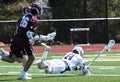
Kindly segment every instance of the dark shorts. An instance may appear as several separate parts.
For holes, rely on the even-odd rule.
[[[10,53],[13,54],[15,54],[16,57],[22,58],[24,54],[25,55],[29,55],[27,56],[32,55],[33,55],[34,49],[33,51],[32,44],[28,41],[30,40],[20,37],[14,37],[12,42],[11,40],[11,42],[10,51],[11,49]]]

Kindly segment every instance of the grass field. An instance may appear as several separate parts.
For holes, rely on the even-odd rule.
[[[32,65],[32,66],[29,71],[29,73],[31,73],[33,75],[31,80],[17,80],[19,72],[21,71],[21,65],[23,64],[15,63],[8,63],[1,61],[0,62],[0,82],[119,82],[120,80],[120,53],[118,52],[106,52],[102,54],[92,65],[89,69],[89,70],[91,73],[91,75],[89,76],[81,76],[81,73],[78,71],[69,72],[69,71],[63,74],[50,74],[52,75],[48,74],[46,74],[45,75],[44,70],[40,70],[36,67],[38,66]],[[94,57],[95,57],[97,52],[93,52],[95,53],[85,53],[83,58],[86,62],[87,65]],[[49,54],[48,57],[48,59],[56,58],[60,58],[65,54]],[[40,57],[41,56],[37,54],[36,57],[37,55],[36,59],[39,59]]]

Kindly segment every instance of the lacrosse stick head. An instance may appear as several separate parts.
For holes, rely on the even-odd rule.
[[[105,50],[110,50],[115,44],[115,40],[109,40],[108,44],[105,46]]]

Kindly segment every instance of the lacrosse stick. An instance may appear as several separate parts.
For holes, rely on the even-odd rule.
[[[115,42],[114,40],[109,40],[108,44],[103,48],[101,52],[99,52],[95,58],[88,64],[88,69],[90,67],[93,62],[95,62],[96,59],[105,51],[110,49],[114,46]]]

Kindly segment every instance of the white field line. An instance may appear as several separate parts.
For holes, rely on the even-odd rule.
[[[120,54],[119,54],[115,53],[117,54],[112,55],[114,54],[103,54],[99,55],[102,57],[103,56],[120,56]],[[96,54],[93,54],[89,55],[84,55],[84,57],[96,57],[98,55]],[[56,56],[51,56],[50,58],[54,59],[55,57],[55,59],[58,58],[62,58],[64,56],[58,56],[60,55]],[[40,59],[42,57],[36,57],[36,59]],[[114,60],[116,61],[120,61],[120,60]],[[97,60],[96,59],[96,61],[97,61]],[[109,59],[109,61],[110,61],[110,60]],[[113,61],[113,60],[112,59],[112,61]]]
[[[83,76],[80,74],[32,74],[32,76]],[[120,76],[120,74],[93,74],[89,75],[86,76],[116,76],[114,77],[119,76]],[[0,73],[0,75],[18,75],[20,73]]]
[[[41,74],[41,71],[38,75],[37,73],[31,74],[34,76],[82,76],[79,74]],[[113,69],[120,68],[120,66],[90,66],[93,68],[106,69]],[[120,76],[120,74],[90,74],[92,75],[88,75],[91,76]],[[0,75],[17,75],[21,72],[14,72],[12,71],[11,73],[11,71],[7,73],[0,73]],[[20,66],[0,66],[1,67],[22,67]],[[37,66],[33,66],[31,67],[35,67]]]
[[[99,68],[103,69],[101,68],[105,69],[110,68],[108,69],[112,68],[110,69],[120,68],[120,66],[90,66],[90,67],[95,68]],[[0,65],[0,68],[9,68],[7,67],[12,68],[21,68],[23,66],[6,66],[2,65],[1,67]],[[37,66],[30,66],[33,68],[37,68]]]
[[[105,67],[109,67],[120,68],[120,66],[89,66],[95,68]],[[9,65],[5,66],[4,65],[0,66],[1,67],[15,67],[18,68],[23,66],[7,66]],[[36,66],[30,66],[34,68],[34,67],[38,67]]]
[[[2,65],[1,64],[0,68],[3,67],[3,68],[6,67],[11,67],[12,69],[12,67],[16,68],[23,67],[21,66],[12,66],[6,65],[8,66]],[[33,67],[38,67],[36,66],[30,66]]]
[[[98,59],[94,61],[102,61],[100,62],[105,61],[120,61],[120,59]],[[83,61],[88,62],[92,61],[92,59],[91,59],[87,59]]]

